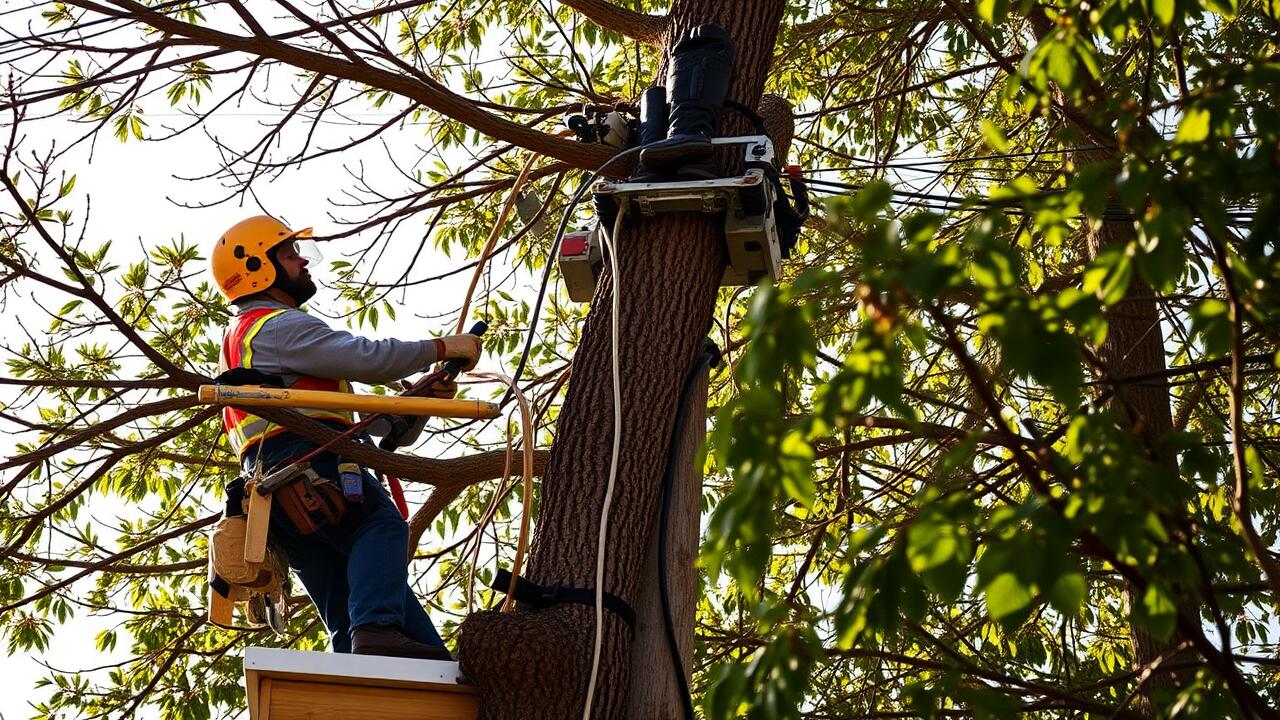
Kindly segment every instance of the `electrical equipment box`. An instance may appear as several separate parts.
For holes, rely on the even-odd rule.
[[[244,666],[250,720],[476,720],[478,713],[478,699],[472,687],[461,682],[457,662],[300,651],[252,647],[245,651]]]
[[[558,264],[570,298],[575,302],[589,302],[593,297],[597,278],[603,269],[603,256],[598,236],[598,226],[590,229],[566,232],[561,242],[558,258]]]
[[[779,196],[774,181],[763,168],[774,170],[775,157],[772,143],[765,135],[716,138],[711,141],[716,145],[742,145],[746,147],[744,163],[748,169],[741,176],[703,180],[621,183],[600,179],[591,187],[599,208],[612,202],[627,212],[648,216],[673,212],[725,213],[724,227],[729,263],[721,282],[722,286],[750,285],[765,277],[777,277],[780,270],[781,254],[774,205]],[[612,218],[601,218],[601,223],[612,226]]]

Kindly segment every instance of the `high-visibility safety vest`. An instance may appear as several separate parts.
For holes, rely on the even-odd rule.
[[[233,320],[223,341],[220,357],[220,372],[237,368],[252,368],[253,353],[252,340],[270,319],[286,311],[282,309],[260,308],[239,314]],[[222,411],[224,432],[239,457],[243,456],[247,449],[256,443],[287,431],[284,427],[231,406],[225,406]],[[290,386],[297,389],[352,392],[350,382],[311,376],[303,376]],[[320,409],[294,408],[299,412],[315,419],[349,425],[353,423],[353,413]]]

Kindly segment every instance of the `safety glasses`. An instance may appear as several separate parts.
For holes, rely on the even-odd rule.
[[[324,258],[316,242],[309,239],[300,239],[294,241],[294,247],[297,254],[313,265]]]
[[[294,233],[291,244],[294,251],[298,256],[306,260],[309,264],[314,265],[324,258],[316,242],[312,239],[312,228],[305,228]]]

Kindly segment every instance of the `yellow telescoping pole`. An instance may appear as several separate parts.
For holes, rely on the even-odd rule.
[[[201,385],[197,391],[200,402],[219,405],[295,407],[406,415],[460,418],[497,418],[500,414],[500,407],[495,403],[473,400],[357,394],[340,392],[247,386]]]

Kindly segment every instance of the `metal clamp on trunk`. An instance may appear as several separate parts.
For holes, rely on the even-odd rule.
[[[783,254],[780,246],[775,204],[779,197],[774,179],[777,174],[773,144],[766,135],[711,138],[712,145],[744,145],[745,172],[739,176],[723,178],[642,182],[597,181],[592,188],[600,223],[609,228],[615,218],[606,216],[624,207],[627,213],[651,217],[658,214],[680,212],[725,213],[724,230],[729,262],[721,281],[722,286],[752,285],[764,277],[777,278]]]

